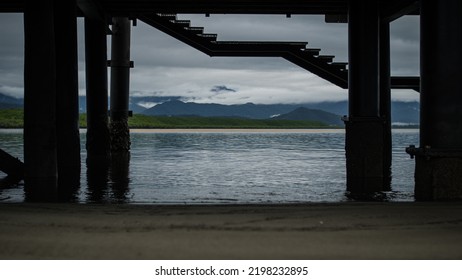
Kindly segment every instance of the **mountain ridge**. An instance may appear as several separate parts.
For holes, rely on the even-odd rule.
[[[202,104],[191,102],[182,102],[180,96],[130,96],[130,110],[137,114],[160,115],[181,115],[185,116],[189,115],[206,116],[222,116],[263,119],[285,114],[289,113],[300,107],[303,107],[314,110],[320,110],[340,116],[348,114],[348,101],[330,101],[314,103],[290,104],[274,104],[266,105],[249,103],[238,105],[226,105],[210,103],[196,106],[201,110],[185,113],[181,113],[171,106],[175,104],[182,106],[185,104]],[[392,122],[396,123],[411,124],[419,124],[420,107],[419,102],[392,101]],[[23,99],[13,97],[0,93],[0,109],[19,108],[23,106]],[[86,112],[86,100],[85,96],[80,96],[79,101],[80,113]],[[229,111],[231,107],[235,111],[231,113]],[[160,112],[159,108],[163,108],[164,112]],[[170,106],[169,111],[164,111]]]
[[[211,117],[215,116],[224,117],[238,117],[247,118],[264,119],[290,113],[300,107],[304,107],[313,110],[319,110],[340,116],[348,115],[348,102],[344,101],[324,102],[300,104],[269,104],[269,105],[249,103],[238,105],[227,105],[212,103],[205,103],[183,102],[179,100],[174,100],[159,104],[140,113],[148,115],[167,116],[198,116]],[[410,102],[392,101],[392,122],[396,123],[419,124],[420,107],[419,102]]]
[[[333,125],[339,126],[343,126],[344,124],[339,115],[333,114],[322,110],[316,109],[311,109],[304,107],[298,107],[298,108],[288,113],[277,116],[271,119],[284,120],[313,120]]]
[[[21,108],[23,105],[23,100],[21,99],[16,98],[0,93],[0,109],[10,109]]]

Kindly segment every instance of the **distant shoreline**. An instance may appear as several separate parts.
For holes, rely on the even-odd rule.
[[[271,129],[265,128],[131,128],[129,132],[138,134],[149,133],[345,133],[345,128],[308,128],[304,129],[288,128],[275,128]],[[22,132],[23,128],[0,128],[0,133],[18,133]],[[407,132],[413,132],[418,131],[418,128],[404,128],[398,127],[393,129],[394,131]],[[80,133],[86,133],[86,128],[80,128]]]
[[[131,130],[138,129],[144,130],[148,129],[161,130],[165,131],[170,129],[180,129],[193,130],[197,133],[197,129],[202,130],[241,130],[245,131],[250,130],[315,130],[317,129],[344,130],[344,126],[331,125],[317,121],[303,120],[255,119],[236,118],[224,117],[174,116],[151,116],[136,114],[127,121]],[[23,110],[19,109],[12,109],[8,110],[0,110],[0,128],[15,128],[19,129],[23,128]],[[80,114],[79,124],[81,128],[86,128],[86,114]],[[415,125],[396,125],[392,128],[399,129],[419,128]]]
[[[152,129],[151,128],[145,129],[136,128],[134,129],[130,129],[130,132],[135,133],[343,133],[345,129],[339,128],[309,128],[305,129],[289,128],[189,128],[191,129],[186,128]]]
[[[211,117],[189,116],[152,116],[136,114],[128,119],[128,126],[132,129],[209,129],[284,129],[333,128],[337,127],[317,121],[303,120],[288,120],[266,119],[252,119],[224,117]],[[12,109],[10,110],[0,110],[0,128],[23,128],[24,111],[20,109]],[[79,124],[81,128],[85,128],[87,123],[86,114],[80,114],[79,119]]]

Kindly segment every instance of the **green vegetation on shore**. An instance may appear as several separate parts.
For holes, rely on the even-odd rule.
[[[2,109],[4,110],[0,110],[0,128],[22,128],[23,124],[24,114],[22,109]]]
[[[139,115],[135,114],[133,117],[129,118],[129,127],[132,128],[254,128],[293,128],[325,128],[332,127],[320,122],[310,121],[276,120],[269,119],[267,120],[245,119],[236,118],[214,117],[178,117],[156,116]],[[7,110],[0,110],[0,128],[23,128],[23,109],[9,109]],[[80,128],[86,128],[86,114],[80,114]]]
[[[330,126],[320,122],[308,121],[271,120],[242,119],[238,118],[210,117],[175,117],[157,116],[135,115],[129,119],[129,127],[134,128],[325,128]]]

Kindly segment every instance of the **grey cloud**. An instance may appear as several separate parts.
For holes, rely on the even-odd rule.
[[[224,85],[217,85],[213,87],[210,91],[211,92],[218,94],[226,92],[237,92],[237,90],[230,88]]]
[[[391,57],[392,75],[412,75],[419,76],[420,50],[420,35],[419,22],[420,18],[416,16],[407,16],[399,19],[391,24],[390,28],[391,38]]]
[[[400,39],[412,42],[419,42],[420,38],[420,30],[419,25],[420,17],[416,16],[406,16],[402,17],[391,23],[390,27],[392,40],[395,39]]]
[[[24,66],[23,51],[24,42],[23,33],[23,17],[19,14],[2,14],[0,17],[0,35],[1,39],[0,48],[0,84],[4,85],[0,89],[4,93],[17,97],[21,97],[23,90],[23,64]]]

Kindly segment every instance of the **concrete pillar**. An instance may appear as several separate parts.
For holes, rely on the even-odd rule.
[[[108,90],[107,67],[107,44],[106,40],[107,34],[107,25],[104,21],[95,19],[85,18],[85,39],[86,85],[87,123],[86,148],[89,160],[101,160],[105,161],[110,155],[110,137],[108,123]]]
[[[383,184],[384,190],[391,190],[391,182],[392,150],[391,112],[391,81],[390,58],[390,23],[386,21],[380,23],[380,45],[379,49],[380,53],[379,59],[380,71],[380,102],[379,106],[380,110],[380,115],[383,121],[383,137],[384,135],[383,144],[383,174],[384,182]]]
[[[56,123],[56,79],[55,40],[53,10],[53,0],[28,0],[25,4],[24,20],[25,48],[24,87],[24,146],[25,180],[26,200],[55,200],[57,195],[57,156]]]
[[[77,46],[77,31],[76,0],[68,0],[64,1],[54,1],[54,25],[55,39],[56,61],[56,115],[58,175],[58,184],[60,199],[67,200],[72,197],[80,185],[80,146],[79,123],[78,71]]]
[[[462,69],[462,16],[462,2],[458,0],[447,0],[443,1],[421,0],[421,108],[420,149],[410,149],[410,153],[416,156],[415,195],[417,200],[435,200],[462,199]]]
[[[370,193],[384,190],[383,144],[384,138],[383,121],[380,115],[379,64],[379,14],[377,0],[349,0],[348,24],[349,30],[349,116],[346,122],[346,150],[347,172],[347,190],[354,194]]]
[[[131,24],[129,18],[113,18],[111,57],[110,65],[111,67],[111,86],[110,107],[111,123],[110,121],[111,143],[111,148],[112,152],[128,152],[130,149],[130,138],[128,125],[129,105],[129,80],[131,62],[130,61],[130,34]]]

